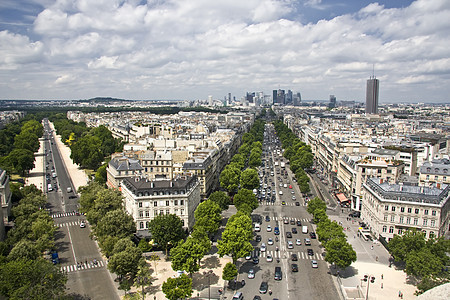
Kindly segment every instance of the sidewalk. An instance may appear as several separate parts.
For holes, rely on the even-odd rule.
[[[44,192],[47,190],[43,188],[45,187],[44,157],[44,139],[42,138],[38,140],[40,141],[40,147],[38,151],[39,152],[34,153],[35,158],[34,167],[29,173],[25,180],[25,185],[30,185],[34,184],[37,188]]]

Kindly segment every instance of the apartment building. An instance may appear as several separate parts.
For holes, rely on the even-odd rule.
[[[419,180],[420,184],[426,185],[435,184],[433,183],[442,184],[450,184],[450,172],[449,174],[450,166],[450,159],[435,159],[430,162],[426,162],[420,167],[419,176]]]
[[[113,157],[108,164],[106,171],[107,173],[107,181],[106,183],[109,188],[120,189],[122,181],[126,178],[134,176],[139,176],[143,174],[144,168],[140,164],[139,160],[131,158],[122,154],[123,153],[118,153],[115,157],[113,154]]]
[[[122,182],[122,191],[126,211],[132,216],[136,223],[137,229],[137,234],[141,236],[149,236],[148,228],[149,222],[159,215],[175,214],[181,219],[185,228],[191,230],[195,222],[194,215],[195,210],[200,202],[200,189],[198,180],[196,176],[183,176],[172,179],[168,179],[150,180],[143,176],[125,178]]]
[[[362,204],[361,217],[368,225],[372,233],[380,237],[384,238],[388,241],[396,234],[402,234],[405,230],[412,229],[416,229],[424,232],[427,238],[434,236],[446,236],[449,232],[450,228],[450,204],[449,197],[450,185],[442,184],[443,185],[434,184],[431,186],[416,186],[401,184],[391,184],[385,181],[381,178],[368,178],[363,185],[362,193],[363,199]]]
[[[8,224],[11,211],[12,204],[11,199],[11,193],[9,185],[9,177],[6,171],[0,168],[0,201],[1,205],[0,220],[0,242],[5,238],[5,225]]]

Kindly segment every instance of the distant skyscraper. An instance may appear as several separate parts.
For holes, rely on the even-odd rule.
[[[298,93],[293,97],[294,106],[300,106],[301,102],[301,96],[300,92],[296,92]]]
[[[336,106],[336,99],[335,95],[330,95],[329,100],[330,98],[328,106],[330,108],[335,108]]]
[[[379,87],[379,80],[374,77],[372,77],[367,81],[366,94],[366,103],[365,112],[368,114],[376,114],[378,113],[378,109]]]

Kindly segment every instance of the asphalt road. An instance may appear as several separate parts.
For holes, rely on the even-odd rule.
[[[266,171],[266,176],[275,182],[276,200],[273,204],[264,200],[251,216],[261,219],[261,231],[256,233],[262,236],[261,242],[252,241],[256,249],[261,248],[262,243],[265,243],[267,250],[263,252],[257,250],[253,251],[252,256],[258,256],[260,261],[257,265],[250,260],[243,260],[240,265],[237,288],[244,293],[246,298],[252,299],[254,295],[260,295],[262,299],[289,299],[293,300],[302,299],[335,299],[339,297],[327,265],[323,258],[323,250],[317,239],[311,239],[311,246],[305,246],[304,239],[310,238],[309,234],[303,234],[301,226],[293,225],[289,221],[301,221],[302,225],[308,226],[308,231],[314,230],[310,220],[310,216],[306,211],[306,206],[297,185],[292,180],[291,173],[288,172],[287,180],[276,173],[276,167],[270,164]],[[259,288],[262,281],[268,282],[269,289],[272,291],[272,295],[259,293]],[[282,280],[278,281],[274,280],[274,271],[276,266],[280,266],[283,274]],[[255,272],[255,279],[247,279],[248,272],[252,267]],[[275,226],[280,228],[280,234],[276,243],[274,231]],[[292,232],[292,228],[296,228],[298,233],[292,234],[292,238],[286,238],[286,232]],[[272,146],[270,156],[274,162],[280,158],[274,154]],[[291,272],[291,266],[295,262],[298,266],[298,272]],[[315,259],[318,263],[318,268],[312,268],[311,260]],[[294,243],[293,249],[288,249],[288,239]],[[312,249],[314,253],[313,257],[307,254],[307,249]],[[297,255],[299,261],[292,261],[292,253]],[[268,245],[268,238],[273,238],[274,245]],[[272,255],[273,262],[267,262],[267,255]],[[269,176],[271,169],[275,171],[274,177]],[[296,245],[296,239],[301,239],[301,245]],[[247,283],[243,286],[239,281],[243,279]],[[271,225],[272,231],[267,231],[267,225]],[[265,216],[269,216],[270,221],[265,221]],[[295,205],[296,201],[300,201],[300,206]],[[285,224],[284,219],[288,219],[289,223]],[[270,143],[264,143],[266,149]],[[293,185],[291,190],[289,187],[289,183]],[[288,188],[283,186],[288,182]],[[283,200],[287,205],[281,205]],[[282,181],[283,187],[278,184]],[[293,194],[297,200],[292,199]],[[280,189],[284,194],[279,194]],[[277,246],[280,251],[275,251]],[[279,264],[277,258],[281,259]]]
[[[51,192],[47,188],[48,204],[48,208],[51,216],[54,218],[55,224],[58,228],[56,232],[55,246],[60,258],[60,267],[68,276],[68,281],[66,285],[68,293],[80,295],[88,299],[120,299],[117,293],[117,289],[94,240],[89,237],[90,231],[89,224],[86,224],[84,216],[77,213],[78,207],[78,197],[74,190],[72,182],[62,160],[60,153],[54,140],[54,135],[48,134],[48,138],[45,142],[45,153],[44,166],[47,175],[46,184],[51,184],[53,189]],[[48,133],[49,128],[48,124],[45,124],[44,128]],[[85,223],[85,228],[80,227],[81,222]],[[56,177],[53,177],[53,173],[56,173]],[[72,190],[70,193],[67,188]]]

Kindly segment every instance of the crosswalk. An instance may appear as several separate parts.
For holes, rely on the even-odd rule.
[[[58,218],[70,216],[79,215],[81,214],[78,212],[67,212],[65,213],[60,213],[52,214],[51,217],[54,218]]]
[[[263,202],[258,203],[263,206],[269,206],[280,205],[282,204],[278,201],[274,202],[261,201]],[[286,201],[284,206],[296,206],[295,202],[288,202]],[[300,206],[306,206],[308,205],[304,203],[300,203],[299,207]]]
[[[57,223],[54,225],[61,228],[64,227],[74,226],[78,226],[80,225],[82,221],[67,221],[69,222],[61,223]],[[85,224],[87,223],[85,222],[84,222]]]
[[[312,219],[302,218],[287,217],[283,217],[273,216],[272,215],[271,220],[276,221],[283,221],[287,219],[289,221],[294,220],[292,221],[298,222],[296,221],[306,222],[310,222],[311,220]]]
[[[263,257],[263,258],[270,254],[273,258],[277,259],[277,258],[281,259],[285,258],[290,259],[292,254],[297,254],[298,259],[307,260],[324,260],[323,256],[318,253],[314,253],[314,255],[310,255],[305,251],[261,251],[253,250],[252,253],[252,257],[256,256]]]
[[[90,261],[86,263],[85,262],[77,264],[61,266],[60,270],[67,273],[84,270],[102,267],[106,265],[102,260],[96,262],[96,264],[92,261]]]

